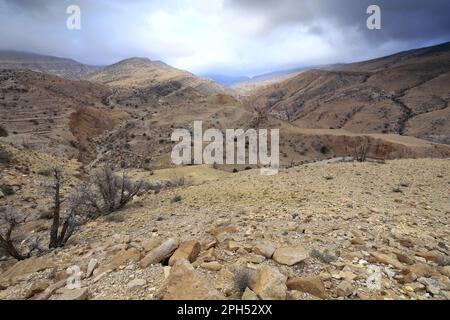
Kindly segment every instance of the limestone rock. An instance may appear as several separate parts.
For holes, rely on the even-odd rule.
[[[336,290],[337,295],[340,297],[346,297],[350,296],[353,292],[353,287],[350,281],[346,280],[343,280],[338,286]]]
[[[279,263],[285,265],[292,266],[301,262],[308,258],[308,252],[301,246],[291,246],[289,247],[284,247],[276,249],[273,255],[273,260],[274,260]]]
[[[146,280],[142,279],[134,279],[127,284],[127,289],[128,291],[132,291],[137,290],[145,286],[146,284]]]
[[[88,296],[88,288],[79,288],[81,289],[68,290],[66,291],[56,299],[60,300],[87,300]]]
[[[28,299],[39,293],[43,292],[44,291],[49,287],[49,283],[46,281],[41,281],[34,282],[28,291],[26,292],[25,297],[27,299]]]
[[[250,282],[250,289],[254,291],[258,296],[260,298],[264,300],[284,300],[286,297],[286,293],[287,289],[286,284],[287,277],[284,275],[277,269],[266,265],[258,268],[255,273]]]
[[[395,258],[389,255],[382,253],[374,253],[372,254],[376,262],[388,265],[392,265],[395,268],[401,270],[405,269],[405,266],[399,261]]]
[[[91,277],[95,269],[98,265],[98,261],[95,259],[91,259],[88,264],[87,267],[86,276],[87,278]]]
[[[168,277],[157,294],[156,297],[163,300],[220,300],[224,298],[205,278],[195,271],[191,264],[186,260],[178,260],[173,266]]]
[[[218,262],[214,261],[210,262],[205,262],[200,265],[201,268],[212,271],[218,271],[222,269],[222,265]]]
[[[162,261],[170,257],[175,250],[177,249],[178,245],[176,241],[174,239],[170,238],[164,242],[159,246],[149,252],[139,263],[141,268],[145,268],[152,264],[160,263]]]
[[[194,240],[190,240],[192,241],[186,241],[180,244],[180,245],[176,250],[169,260],[169,266],[170,266],[174,265],[176,261],[183,259],[185,259],[192,263],[193,262],[195,261],[198,256],[200,252],[201,247],[199,242]]]
[[[257,254],[261,255],[267,258],[267,259],[271,259],[276,249],[276,248],[272,243],[265,241],[257,244],[253,247],[252,251]]]
[[[292,278],[288,280],[287,285],[288,290],[295,290],[303,292],[309,293],[319,298],[324,299],[328,298],[325,287],[320,277],[314,276],[309,277],[304,277]]]
[[[241,300],[246,300],[250,301],[259,300],[257,295],[250,289],[247,287],[244,292],[241,298]]]
[[[102,271],[111,270],[115,270],[122,266],[126,265],[129,261],[139,261],[139,260],[141,256],[139,251],[134,248],[129,248],[131,249],[119,251],[113,258],[110,264],[105,268],[107,270],[100,270]]]
[[[24,260],[20,261],[16,263],[6,271],[0,275],[0,283],[6,283],[15,282],[21,278],[31,273],[38,272],[47,269],[56,267],[55,263],[50,258],[44,257],[40,257],[36,258],[31,258]]]

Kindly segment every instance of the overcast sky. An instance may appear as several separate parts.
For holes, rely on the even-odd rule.
[[[13,49],[72,58],[87,64],[105,65],[133,56],[141,56],[163,61],[171,65],[199,74],[252,75],[296,67],[355,61],[377,57],[403,50],[450,41],[450,0],[218,0],[56,0],[0,0],[0,49]],[[382,30],[368,30],[366,26],[366,9],[371,3],[381,6]],[[71,31],[66,28],[66,9],[71,3],[81,7],[81,30]]]

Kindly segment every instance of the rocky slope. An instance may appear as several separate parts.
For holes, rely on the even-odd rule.
[[[21,70],[25,69],[52,75],[60,76],[60,77],[72,80],[78,80],[87,75],[100,69],[100,67],[85,65],[76,61],[69,59],[17,51],[0,51],[0,69],[15,69],[13,70],[21,69]]]
[[[37,150],[43,150],[55,154],[64,155],[69,158],[89,159],[95,152],[95,146],[88,140],[108,129],[112,129],[116,124],[127,118],[127,113],[108,109],[102,102],[102,98],[110,94],[111,89],[83,81],[73,81],[54,76],[27,70],[0,70],[0,126],[5,132],[3,140]]]
[[[450,44],[446,43],[438,46],[416,50],[370,61],[336,67],[332,70],[312,70],[280,83],[261,89],[248,98],[252,106],[302,128],[345,129],[353,132],[374,133],[395,133],[414,136],[442,143],[448,143],[450,134],[449,129],[450,110],[447,105],[449,100]]]
[[[66,247],[41,256],[16,263],[12,260],[1,262],[0,298],[5,299],[305,299],[448,299],[450,290],[449,212],[450,160],[391,160],[384,163],[359,163],[311,164],[280,171],[279,176],[265,177],[259,175],[259,170],[251,170],[235,174],[225,173],[206,167],[186,167],[184,174],[188,185],[173,189],[164,189],[157,194],[143,194],[124,210],[114,214],[114,219],[96,220],[82,227]],[[66,288],[67,268],[78,265],[82,271],[81,288],[72,290]],[[161,178],[157,171],[153,177],[143,170],[133,174],[148,181]],[[45,230],[48,226],[45,221],[34,225],[35,230]],[[13,169],[6,172],[11,178],[17,174]],[[37,179],[31,172],[25,179]]]

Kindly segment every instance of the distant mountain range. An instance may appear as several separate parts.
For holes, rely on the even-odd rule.
[[[71,80],[78,80],[87,75],[100,69],[102,67],[95,66],[91,66],[83,64],[71,59],[57,57],[17,51],[0,51],[0,69],[28,69],[33,71],[56,75]]]
[[[86,66],[73,60],[12,51],[0,52],[0,129],[3,135],[2,140],[70,158],[75,157],[87,164],[95,165],[102,162],[123,163],[128,167],[167,166],[172,146],[170,136],[174,128],[191,128],[193,120],[202,120],[205,128],[280,128],[282,163],[288,164],[330,156],[345,156],[363,139],[371,139],[373,156],[392,157],[450,156],[450,147],[436,143],[450,144],[450,88],[450,42],[434,47],[418,49],[364,62],[288,70],[261,75],[227,87],[216,82],[147,58],[130,58],[105,67]]]

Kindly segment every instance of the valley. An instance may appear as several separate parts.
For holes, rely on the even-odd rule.
[[[159,61],[135,57],[102,67],[87,66],[73,60],[13,51],[0,52],[0,213],[14,213],[18,221],[8,230],[11,219],[3,221],[0,257],[0,299],[65,300],[138,299],[279,299],[302,300],[329,299],[450,299],[449,261],[450,131],[450,43],[413,50],[369,61],[277,74],[227,87]],[[170,137],[176,128],[194,134],[194,121],[202,121],[203,132],[212,127],[224,133],[226,129],[280,129],[280,167],[277,175],[263,177],[260,164],[226,164],[226,159],[207,165],[175,165],[170,158],[175,143]],[[56,231],[73,231],[57,248],[49,246],[56,213],[61,215]],[[79,268],[80,288],[67,289],[67,268]],[[31,255],[21,259],[10,256],[10,244]]]

